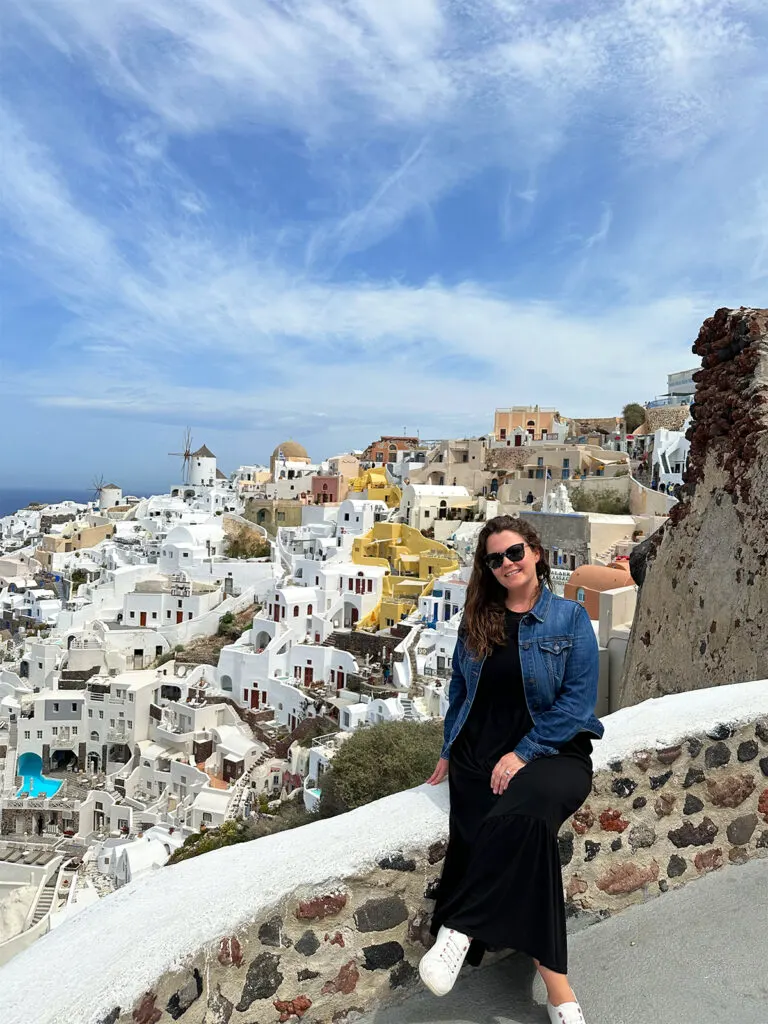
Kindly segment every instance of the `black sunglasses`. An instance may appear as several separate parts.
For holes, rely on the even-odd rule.
[[[524,558],[526,543],[518,543],[511,546],[502,552],[496,552],[485,555],[484,560],[487,567],[492,570],[497,570],[501,568],[506,557],[511,562],[519,562]]]

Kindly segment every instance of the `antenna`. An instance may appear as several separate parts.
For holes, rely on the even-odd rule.
[[[183,459],[183,463],[182,478],[185,485],[189,483],[189,473],[192,454],[191,450],[192,438],[191,428],[187,427],[184,433],[182,444],[183,451],[169,454]]]

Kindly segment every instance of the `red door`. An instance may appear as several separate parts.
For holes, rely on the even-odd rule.
[[[145,627],[147,623],[147,613],[145,612],[140,612],[140,625],[141,627]]]
[[[304,685],[312,684],[313,680],[313,666],[306,666],[304,672]]]
[[[183,611],[177,611],[177,615],[176,620],[177,624],[182,623],[183,621]]]
[[[255,689],[251,691],[250,705],[252,709],[259,709],[259,691]]]
[[[351,623],[353,627],[358,620],[359,618],[359,613],[357,609],[353,607],[351,611]]]
[[[280,620],[280,608],[278,604],[276,603],[274,607],[274,621],[279,622]]]

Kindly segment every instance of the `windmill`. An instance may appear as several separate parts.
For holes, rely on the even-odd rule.
[[[104,479],[103,475],[93,478],[93,496],[92,500],[100,505],[103,491],[104,489]]]
[[[192,438],[191,429],[187,427],[184,433],[182,445],[183,449],[181,452],[173,453],[168,454],[183,458],[183,469],[182,478],[185,485],[189,483],[189,471],[191,463],[192,454],[191,450]]]

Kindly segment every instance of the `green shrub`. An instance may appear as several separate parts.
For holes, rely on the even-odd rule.
[[[167,863],[174,864],[220,848],[254,840],[267,835],[298,827],[309,822],[312,818],[306,811],[301,803],[292,801],[282,804],[277,813],[244,820],[239,818],[228,821],[218,828],[212,828],[192,835],[186,838],[182,847],[173,854]],[[261,807],[261,797],[258,803]]]
[[[429,777],[440,754],[443,740],[443,723],[434,720],[425,722],[400,721],[381,724],[355,732],[341,747],[332,760],[330,768],[323,777],[319,813],[321,817],[330,817],[421,784]]]

